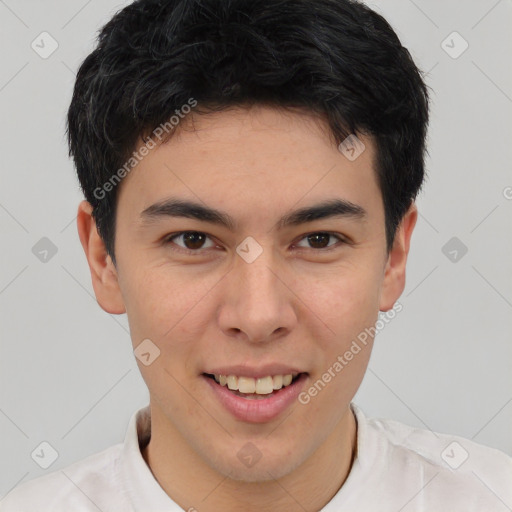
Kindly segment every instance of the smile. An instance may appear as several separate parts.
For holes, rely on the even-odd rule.
[[[209,373],[203,373],[202,376],[214,400],[221,408],[240,421],[252,423],[263,423],[273,420],[298,401],[298,396],[304,387],[308,377],[307,373],[293,373],[269,375],[262,377],[253,377],[241,375]]]
[[[255,378],[243,376],[227,375],[216,374],[207,376],[215,378],[213,379],[222,386],[225,386],[239,396],[244,396],[249,399],[258,399],[265,395],[269,395],[274,392],[290,385],[299,373],[292,374],[269,376],[261,378]],[[256,397],[253,395],[261,395]]]

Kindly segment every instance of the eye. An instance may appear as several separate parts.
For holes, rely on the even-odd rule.
[[[189,253],[199,252],[200,249],[206,249],[214,247],[215,245],[209,236],[202,232],[192,231],[187,231],[171,235],[164,240],[165,244],[174,244]],[[205,241],[210,240],[210,245],[205,245]]]
[[[216,247],[216,245],[213,241],[210,236],[203,232],[191,231],[185,231],[170,235],[164,239],[164,244],[178,246],[171,249],[184,252],[190,254],[199,254],[204,250]],[[349,243],[346,239],[336,234],[327,232],[315,232],[306,235],[300,240],[296,247],[309,249],[313,249],[319,251],[327,251],[333,249],[337,246]]]
[[[315,232],[304,236],[300,241],[304,240],[311,245],[307,246],[297,244],[298,247],[303,247],[322,250],[330,250],[336,243],[330,244],[328,239],[335,239],[340,243],[337,245],[348,243],[345,239],[335,234],[327,232]]]

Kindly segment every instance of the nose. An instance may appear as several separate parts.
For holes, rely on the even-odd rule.
[[[218,318],[220,328],[228,336],[244,339],[248,342],[258,344],[267,343],[290,333],[293,329],[297,322],[297,316],[296,297],[287,284],[286,273],[273,257],[271,250],[265,249],[257,259],[249,263],[238,257],[235,262],[234,266],[226,277],[224,298]]]

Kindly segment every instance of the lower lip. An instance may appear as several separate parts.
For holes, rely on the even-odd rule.
[[[226,386],[222,386],[213,379],[205,376],[202,376],[207,382],[217,400],[236,418],[244,422],[257,423],[265,423],[277,417],[291,405],[295,401],[296,401],[307,378],[307,374],[301,374],[298,379],[288,386],[274,392],[268,398],[260,399],[249,399],[233,394]]]

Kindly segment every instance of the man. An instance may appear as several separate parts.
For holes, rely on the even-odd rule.
[[[512,462],[505,454],[464,440],[387,421],[368,420],[352,400],[365,374],[379,313],[395,315],[405,283],[406,262],[417,213],[414,201],[423,181],[429,93],[416,66],[385,19],[362,4],[349,0],[139,0],[120,11],[101,31],[97,47],[80,67],[68,116],[69,143],[86,200],[79,205],[77,224],[99,305],[110,314],[127,313],[135,355],[150,393],[150,406],[133,415],[124,443],[17,488],[2,502],[1,512],[40,511],[305,511],[497,511],[512,506]],[[460,459],[461,448],[469,456],[456,467],[445,462],[442,451]]]

